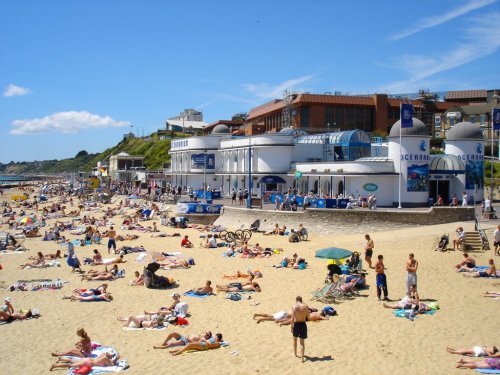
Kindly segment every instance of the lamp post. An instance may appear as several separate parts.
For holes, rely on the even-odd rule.
[[[204,194],[204,200],[205,204],[207,203],[206,194],[207,187],[206,180],[206,176],[207,158],[207,150],[205,147],[204,152],[204,186],[203,190]]]
[[[249,180],[248,195],[246,204],[246,208],[249,209],[251,208],[251,201],[253,185],[252,176],[252,155],[251,142],[249,138],[248,153],[248,182]]]

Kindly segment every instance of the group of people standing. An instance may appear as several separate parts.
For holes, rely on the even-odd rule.
[[[386,302],[388,299],[388,295],[387,278],[385,272],[384,258],[382,254],[378,254],[375,266],[372,266],[372,258],[375,245],[373,240],[368,233],[364,236],[366,241],[365,248],[365,260],[369,268],[375,270],[376,276],[377,297],[379,301],[383,298]],[[418,262],[415,258],[413,253],[410,253],[405,266],[407,273],[406,286],[408,296],[410,293],[413,285],[416,290],[417,282],[417,276]]]

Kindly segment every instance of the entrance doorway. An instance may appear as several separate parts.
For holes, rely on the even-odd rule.
[[[444,205],[448,205],[450,200],[449,190],[449,186],[450,182],[447,180],[430,180],[429,183],[429,198],[433,198],[434,202],[437,202],[437,199],[438,195],[441,195],[443,199]]]
[[[344,186],[343,181],[339,181],[338,185],[338,189],[337,194],[340,195],[342,194],[343,195],[344,190]]]

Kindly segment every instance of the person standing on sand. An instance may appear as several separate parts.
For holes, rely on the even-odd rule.
[[[371,239],[369,234],[365,234],[365,239],[367,242],[365,246],[365,260],[367,263],[369,268],[373,268],[372,265],[372,260],[374,245],[374,241]]]
[[[499,251],[500,241],[500,225],[498,225],[496,230],[495,230],[493,234],[494,246],[494,251],[495,255],[500,255]]]
[[[305,360],[304,356],[305,348],[305,344],[304,340],[307,339],[307,327],[306,322],[309,317],[309,307],[302,302],[302,297],[298,296],[296,298],[296,304],[292,307],[291,329],[293,336],[294,355],[298,358],[297,351],[297,338],[301,339],[300,340],[301,352],[301,361],[304,362]]]
[[[414,259],[414,254],[410,252],[409,257],[409,258],[406,263],[407,278],[406,282],[407,290],[407,295],[410,295],[411,290],[411,286],[413,285],[417,286],[417,274],[416,274],[418,267],[418,261]]]
[[[377,296],[379,301],[381,300],[381,295],[383,290],[384,296],[384,300],[387,301],[388,299],[388,292],[386,276],[384,271],[385,267],[383,261],[383,255],[379,255],[378,260],[375,265],[376,277]]]
[[[109,239],[108,242],[108,255],[110,252],[112,246],[113,248],[116,253],[116,243],[115,239],[116,235],[116,231],[115,231],[113,226],[111,226],[109,231],[107,233]]]

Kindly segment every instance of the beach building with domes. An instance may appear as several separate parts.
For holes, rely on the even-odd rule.
[[[272,193],[285,191],[291,187],[302,193],[313,192],[319,196],[331,197],[339,195],[345,196],[364,197],[375,193],[379,206],[396,207],[400,201],[403,207],[426,207],[441,195],[446,203],[455,194],[459,199],[464,191],[469,196],[470,202],[483,199],[484,151],[484,137],[478,125],[467,122],[457,123],[448,133],[443,154],[430,155],[430,136],[426,125],[417,118],[413,118],[413,127],[401,129],[399,120],[391,127],[386,142],[379,138],[371,139],[366,131],[360,129],[309,135],[305,130],[287,128],[280,131],[247,136],[233,136],[228,126],[221,124],[214,126],[210,135],[193,137],[173,140],[171,146],[171,168],[167,173],[172,176],[172,184],[200,188],[206,183],[210,188],[221,189],[225,195],[234,190],[250,188],[254,197],[266,198]]]

